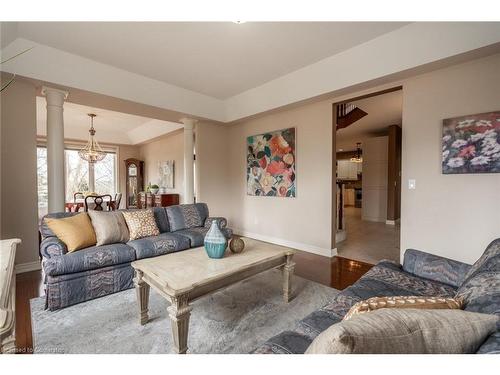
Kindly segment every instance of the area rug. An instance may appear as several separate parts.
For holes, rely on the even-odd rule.
[[[271,337],[285,330],[293,329],[299,320],[328,302],[339,292],[335,289],[293,276],[293,299],[287,304],[282,299],[282,273],[278,270],[270,270],[238,283],[192,303],[193,309],[190,320],[188,341],[189,353],[249,353]],[[44,297],[31,299],[31,311],[34,353],[170,353],[173,346],[170,323],[167,311],[168,301],[151,289],[149,308],[149,321],[145,326],[140,326],[135,289],[125,291],[55,311],[44,310]]]

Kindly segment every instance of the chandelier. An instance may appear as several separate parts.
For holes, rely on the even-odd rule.
[[[356,143],[356,156],[351,158],[350,161],[353,162],[358,163],[362,163],[363,160],[362,157],[361,143]]]
[[[89,131],[90,135],[87,145],[78,152],[79,156],[84,160],[90,163],[95,163],[102,160],[106,157],[106,153],[102,149],[98,143],[94,138],[96,132],[93,125],[93,119],[98,115],[91,113],[87,114],[91,119],[91,126]]]

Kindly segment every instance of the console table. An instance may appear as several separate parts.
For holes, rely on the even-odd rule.
[[[15,353],[15,283],[14,262],[17,245],[22,241],[18,239],[0,240],[0,353]]]
[[[173,205],[179,205],[179,194],[154,194],[141,192],[139,195],[139,208],[146,209],[144,208],[159,207],[165,207]]]

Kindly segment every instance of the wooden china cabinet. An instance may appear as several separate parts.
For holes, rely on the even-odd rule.
[[[138,203],[140,208],[164,207],[175,205],[179,205],[179,194],[169,194],[161,193],[155,194],[140,192],[139,195],[139,199]]]
[[[143,176],[144,170],[144,162],[140,160],[132,158],[124,160],[126,167],[126,208],[140,208],[139,193],[144,190],[144,180]]]

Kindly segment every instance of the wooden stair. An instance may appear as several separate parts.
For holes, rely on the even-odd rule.
[[[337,105],[337,130],[345,128],[351,125],[355,122],[359,120],[367,115],[367,113],[354,105],[349,103],[346,103]]]

